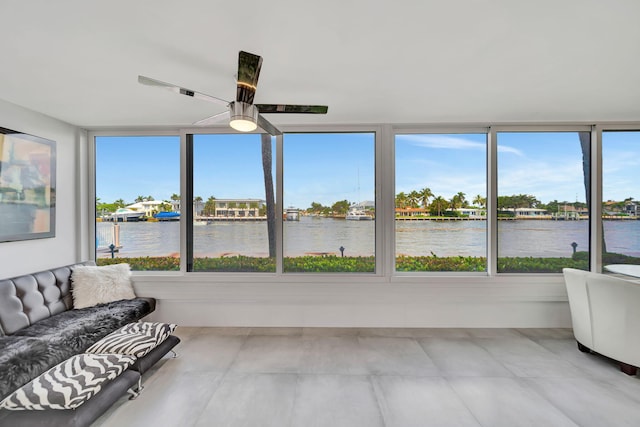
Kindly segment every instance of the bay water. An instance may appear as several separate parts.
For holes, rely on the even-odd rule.
[[[342,247],[345,256],[362,256],[373,255],[375,251],[375,221],[348,221],[340,219],[304,216],[300,221],[284,221],[284,256],[294,256],[332,254],[340,255]],[[440,221],[420,220],[408,221],[398,220],[395,224],[396,253],[411,256],[425,255],[450,256],[486,256],[486,220]],[[572,243],[576,243],[578,251],[588,251],[589,221],[512,220],[498,222],[498,250],[501,257],[531,256],[536,257],[570,257],[573,251]],[[235,255],[268,256],[267,221],[215,221],[208,224],[198,223],[194,226],[194,255],[214,257]],[[120,224],[120,256],[177,256],[180,251],[180,227],[178,222],[129,222]],[[607,250],[632,256],[640,256],[640,220],[604,220],[604,227]],[[114,224],[98,222],[97,229],[99,237]],[[98,246],[104,246],[104,242],[98,242]]]

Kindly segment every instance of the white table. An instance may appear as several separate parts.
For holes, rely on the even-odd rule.
[[[640,265],[628,264],[614,264],[605,266],[604,267],[606,270],[611,272],[639,278],[640,278]]]

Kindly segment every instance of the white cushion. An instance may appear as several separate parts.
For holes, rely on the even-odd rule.
[[[122,263],[118,264],[105,266],[78,266],[74,267],[71,277],[72,281],[72,292],[75,309],[94,306],[100,304],[126,299],[136,298],[131,281],[131,272],[129,264]]]

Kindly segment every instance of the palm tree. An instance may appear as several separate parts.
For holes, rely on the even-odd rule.
[[[206,216],[211,216],[215,215],[215,207],[216,199],[214,196],[210,196],[207,200],[204,207],[203,212]]]
[[[195,197],[194,198],[194,215],[199,215],[197,214],[201,211],[200,206],[201,206],[203,201],[202,197],[198,196],[197,196]]]
[[[486,198],[482,197],[479,193],[478,195],[476,195],[472,202],[475,206],[485,207],[486,203]]]
[[[437,213],[438,216],[441,216],[442,212],[448,208],[448,203],[442,196],[438,196],[433,200],[431,204],[431,208],[432,212]]]
[[[414,190],[409,193],[408,198],[409,203],[412,208],[417,208],[421,199],[421,195],[415,190]]]
[[[468,204],[466,200],[466,194],[462,192],[458,192],[457,195],[459,203],[460,203],[460,207],[464,207],[468,206]]]
[[[114,201],[114,206],[115,204],[117,208],[123,208],[126,204],[124,200],[120,198]]]
[[[160,204],[159,204],[155,210],[161,212],[168,212],[172,211],[172,205],[169,203],[165,201],[164,201]]]
[[[590,132],[578,132],[579,139],[583,158],[583,177],[585,189],[586,201],[589,211],[591,211],[591,195],[590,172],[591,148],[590,150],[591,142],[591,136]],[[602,235],[601,234],[602,242],[602,254],[607,253],[604,232],[604,227],[601,225]],[[602,216],[598,219],[602,224]]]
[[[145,197],[140,195],[138,195],[134,201],[136,203],[142,202],[145,201]]]
[[[276,258],[276,220],[275,195],[272,172],[272,136],[263,132],[261,135],[261,146],[263,170],[265,189],[266,209],[269,249],[269,258]]]
[[[429,199],[430,199],[434,196],[430,188],[426,187],[419,191],[420,199],[420,201],[424,209],[425,208],[426,209],[429,203]]]
[[[458,200],[457,195],[455,195],[448,201],[449,205],[453,210],[457,209],[458,205]]]
[[[408,199],[407,195],[403,192],[401,192],[396,195],[395,202],[396,208],[405,209],[408,203]]]
[[[460,207],[463,207],[465,203],[465,194],[461,192],[460,192],[455,195],[454,195],[450,201],[450,207],[454,210]]]

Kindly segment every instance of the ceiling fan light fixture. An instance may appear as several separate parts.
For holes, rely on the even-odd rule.
[[[235,130],[242,132],[249,132],[253,131],[257,128],[258,110],[254,105],[242,102],[232,102],[230,105],[230,120],[229,125]]]
[[[251,132],[259,128],[265,133],[275,136],[282,135],[280,130],[265,118],[263,114],[287,113],[300,114],[326,114],[328,107],[323,105],[259,104],[254,104],[254,97],[257,87],[263,57],[240,50],[238,61],[238,69],[235,101],[229,101],[169,83],[139,75],[137,80],[140,84],[167,89],[184,96],[224,105],[228,110],[194,122],[193,125],[204,126],[213,125],[224,119],[229,119],[229,126],[239,132]]]

